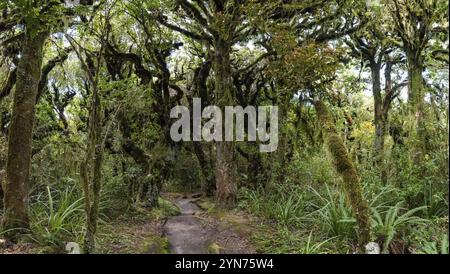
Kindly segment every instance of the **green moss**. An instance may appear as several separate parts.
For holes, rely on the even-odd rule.
[[[207,249],[208,254],[220,254],[221,249],[223,249],[216,243],[214,242],[210,244]]]
[[[160,209],[162,209],[164,215],[167,216],[176,216],[181,214],[181,211],[178,206],[177,206],[171,202],[160,197],[159,199],[159,203]]]
[[[142,253],[149,254],[170,254],[168,238],[164,237],[151,237],[144,242],[144,247],[142,251]]]
[[[195,202],[201,209],[208,212],[212,212],[214,210],[215,206],[215,205],[214,201],[210,198],[205,198],[205,197],[200,199]]]
[[[336,171],[343,178],[343,188],[350,203],[354,211],[358,226],[358,234],[359,248],[363,249],[366,243],[370,242],[370,223],[368,205],[363,196],[360,181],[355,167],[348,154],[347,149],[341,137],[337,131],[332,118],[324,102],[318,101],[315,106],[319,120],[323,126],[323,133],[329,153]]]

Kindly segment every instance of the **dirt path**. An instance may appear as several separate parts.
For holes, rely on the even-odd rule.
[[[181,215],[169,218],[164,227],[164,233],[168,240],[171,253],[176,254],[203,254],[207,253],[206,250],[208,236],[199,219],[195,214],[200,211],[200,208],[194,203],[192,198],[180,198],[175,201],[176,205],[180,208]]]

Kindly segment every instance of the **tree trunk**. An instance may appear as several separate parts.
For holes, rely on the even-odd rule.
[[[392,88],[391,77],[392,63],[388,61],[385,68],[385,92],[384,99],[381,93],[381,68],[380,64],[374,63],[371,64],[371,68],[374,102],[374,107],[375,111],[374,114],[375,136],[373,145],[374,147],[374,157],[376,165],[381,165],[385,156],[385,142],[388,132],[388,113],[392,99]],[[387,172],[383,167],[380,174],[381,181],[387,183]]]
[[[87,147],[85,158],[80,167],[80,175],[84,196],[86,220],[86,229],[84,241],[84,253],[89,254],[95,252],[95,236],[97,229],[98,213],[100,200],[100,196],[102,176],[102,166],[104,149],[106,138],[103,141],[102,134],[103,128],[102,124],[103,118],[103,111],[101,101],[101,97],[99,93],[98,80],[101,63],[101,58],[103,51],[102,47],[95,63],[88,54],[85,61],[77,50],[77,54],[81,63],[82,67],[86,74],[92,91],[91,96],[91,103],[89,111]]]
[[[161,176],[159,176],[155,178],[153,178],[149,175],[147,175],[147,176],[143,178],[144,183],[146,187],[145,193],[143,193],[145,198],[145,206],[149,208],[155,208],[159,207],[159,200],[162,183]]]
[[[87,219],[87,224],[84,245],[84,253],[89,254],[95,250],[95,236],[97,229],[98,210],[101,186],[101,179],[102,175],[101,171],[103,155],[103,146],[101,138],[102,132],[102,127],[101,123],[102,119],[102,111],[99,93],[96,84],[93,88],[93,99],[90,112],[89,125],[89,135],[87,153],[85,161],[81,166],[81,174],[85,200],[85,208]]]
[[[384,153],[385,135],[385,122],[383,118],[384,114],[383,107],[383,101],[381,93],[381,67],[377,64],[371,65],[372,85],[372,90],[374,98],[374,110],[375,108],[374,117],[375,132],[374,145],[375,157],[378,161],[381,160]]]
[[[29,227],[28,205],[29,185],[32,143],[32,135],[35,116],[35,105],[41,73],[42,60],[43,56],[43,47],[48,33],[42,32],[33,37],[27,32],[24,39],[20,60],[18,66],[17,79],[13,102],[13,106],[11,122],[9,127],[8,150],[6,173],[6,180],[4,186],[4,207],[3,230],[14,229],[11,233],[11,237],[15,234],[20,233],[20,229]]]
[[[318,118],[323,128],[323,134],[327,148],[332,158],[334,166],[338,174],[342,177],[343,183],[343,188],[346,193],[349,202],[355,214],[358,228],[358,241],[360,251],[363,251],[365,246],[370,240],[370,220],[368,206],[367,202],[363,199],[361,184],[355,167],[348,154],[348,152],[343,141],[336,128],[332,118],[325,104],[320,101],[316,101],[315,106]]]
[[[217,187],[216,195],[219,205],[225,208],[232,208],[236,205],[237,187],[235,183],[234,173],[233,166],[234,157],[233,153],[234,149],[234,146],[232,142],[221,142],[216,145],[217,154],[216,169],[216,189]]]
[[[214,167],[210,165],[211,161],[208,161],[208,158],[206,154],[203,149],[202,144],[199,142],[193,142],[192,141],[193,145],[194,152],[199,162],[201,169],[203,175],[205,179],[205,185],[203,186],[203,190],[204,194],[208,197],[213,197],[216,189],[215,183],[214,168]]]
[[[408,87],[409,94],[408,94],[410,118],[410,135],[412,158],[415,163],[420,163],[426,150],[425,140],[426,140],[424,120],[424,92],[423,77],[422,73],[423,69],[423,65],[421,59],[413,52],[407,53],[408,67],[408,76],[409,80]]]
[[[216,144],[216,164],[215,168],[216,186],[217,189],[216,194],[217,201],[219,205],[226,208],[230,208],[234,207],[236,203],[237,189],[234,176],[234,143],[222,141]],[[230,56],[231,46],[229,42],[221,38],[216,38],[214,42],[215,56],[214,61],[216,104],[223,109],[225,106],[234,104],[233,103],[231,68]]]

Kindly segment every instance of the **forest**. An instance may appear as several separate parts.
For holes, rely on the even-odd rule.
[[[384,254],[449,254],[449,2],[445,0],[0,0],[0,254]]]

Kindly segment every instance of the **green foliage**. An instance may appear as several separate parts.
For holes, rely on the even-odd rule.
[[[335,185],[338,181],[332,168],[331,164],[326,157],[324,157],[318,153],[312,153],[307,156],[301,152],[297,152],[294,156],[293,161],[289,164],[288,171],[289,173],[287,177],[288,183],[303,185],[310,185],[319,186],[325,184]],[[305,157],[309,157],[308,161],[305,161]]]
[[[31,206],[31,238],[38,243],[45,246],[52,246],[62,251],[64,242],[80,242],[81,238],[81,234],[84,223],[83,199],[80,198],[76,190],[72,188],[68,188],[64,191],[59,193],[52,193],[50,187],[47,187],[47,197],[39,196],[35,198],[36,202]]]
[[[324,195],[322,195],[312,188],[312,190],[317,196],[320,204],[315,206],[319,208],[317,211],[318,216],[317,218],[321,223],[328,235],[332,237],[343,237],[352,240],[356,238],[355,224],[356,220],[354,219],[352,211],[348,204],[344,195],[338,191],[326,186]]]
[[[441,241],[439,242],[425,242],[422,247],[421,252],[425,254],[449,254],[449,239],[448,235],[443,235]]]
[[[446,196],[448,197],[448,178],[446,174],[446,167],[442,166],[446,160],[442,157],[443,154],[434,153],[428,156],[426,161],[423,166],[418,166],[412,163],[408,157],[408,153],[404,150],[397,149],[393,151],[393,157],[389,159],[393,174],[391,178],[392,183],[401,189],[400,194],[400,199],[405,200],[410,208],[417,207],[423,205],[428,206],[425,212],[430,218],[437,217],[441,217],[447,213],[448,215],[448,200]]]
[[[176,156],[172,170],[172,175],[173,173],[171,184],[170,183],[171,188],[167,188],[167,190],[173,190],[183,192],[194,192],[200,189],[204,181],[203,176],[201,172],[201,168],[195,156],[188,152],[183,150],[179,152]]]
[[[299,253],[302,254],[320,254],[323,246],[333,239],[331,238],[321,242],[313,242],[314,238],[313,237],[313,233],[311,232],[308,237],[307,241],[303,248],[301,249]]]
[[[306,210],[310,205],[306,194],[300,191],[298,187],[284,185],[279,185],[270,193],[265,193],[263,189],[253,190],[244,189],[240,192],[240,196],[239,200],[241,200],[239,207],[244,208],[250,212],[264,217],[271,221],[279,223],[280,225],[293,228],[301,226],[303,221],[307,219],[308,217]]]
[[[374,233],[377,237],[377,238],[383,242],[383,248],[382,252],[386,254],[389,250],[389,246],[394,239],[397,234],[403,231],[409,226],[414,225],[422,225],[428,222],[424,219],[413,215],[427,208],[425,206],[416,208],[409,210],[402,214],[403,209],[402,206],[403,202],[400,202],[394,206],[388,207],[385,211],[381,212],[376,208],[372,208],[372,216],[373,214],[372,224]]]
[[[355,220],[351,209],[344,194],[337,188],[338,182],[329,163],[319,155],[307,155],[310,160],[303,162],[299,159],[291,162],[285,184],[279,184],[271,188],[269,192],[262,189],[252,190],[243,188],[240,192],[239,199],[239,207],[250,213],[261,217],[267,222],[266,226],[261,226],[254,238],[255,243],[265,252],[301,252],[306,253],[310,246],[301,239],[308,239],[300,234],[313,231],[315,237],[309,236],[310,245],[320,245],[320,250],[332,253],[353,252],[353,247],[356,241]],[[382,244],[383,252],[388,252],[390,244],[397,241],[406,243],[406,247],[412,252],[426,252],[421,249],[425,247],[430,248],[435,245],[439,248],[441,240],[431,236],[441,232],[430,231],[425,235],[413,236],[422,231],[428,231],[427,227],[433,228],[441,226],[437,224],[427,225],[435,214],[429,215],[428,212],[436,212],[424,200],[422,206],[411,208],[404,202],[405,190],[394,183],[398,178],[396,173],[392,173],[389,183],[383,183],[380,178],[380,167],[361,162],[360,169],[364,186],[363,191],[365,198],[369,203],[372,218],[373,238]],[[447,212],[445,208],[446,198],[442,192],[435,191],[441,194],[439,210],[443,214]],[[319,175],[324,173],[325,180]]]
[[[162,210],[163,211],[165,216],[176,216],[181,214],[180,208],[171,202],[165,199],[161,198],[159,198],[159,206]]]

